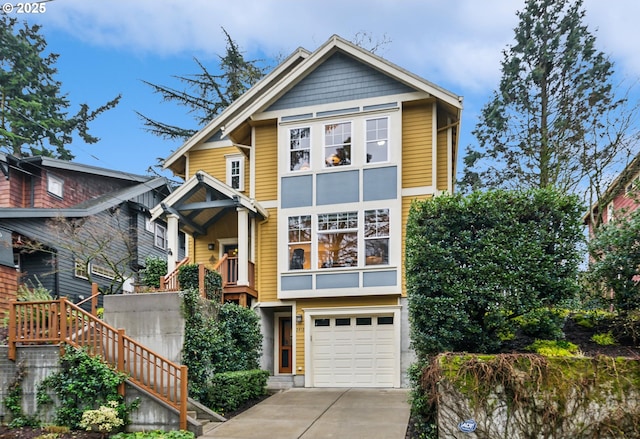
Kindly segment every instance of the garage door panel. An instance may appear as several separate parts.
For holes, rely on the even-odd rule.
[[[397,362],[395,340],[396,334],[393,324],[378,324],[379,320],[376,316],[369,316],[329,317],[323,316],[321,324],[325,325],[329,321],[329,326],[312,326],[311,347],[311,365],[313,372],[313,385],[317,387],[392,387],[395,381]],[[389,322],[390,317],[385,321]]]

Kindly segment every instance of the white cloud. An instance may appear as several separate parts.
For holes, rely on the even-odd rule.
[[[350,39],[360,30],[380,39],[386,36],[391,42],[380,55],[436,83],[441,83],[456,92],[477,92],[497,85],[501,52],[512,39],[517,20],[515,12],[525,4],[511,0],[460,0],[449,2],[434,0],[410,0],[396,1],[374,0],[326,0],[321,2],[313,0],[190,0],[114,0],[102,1],[80,0],[58,0],[48,4],[48,10],[43,20],[79,39],[93,45],[165,56],[180,54],[212,57],[223,52],[225,43],[221,28],[225,27],[233,39],[249,54],[259,53],[268,56],[287,55],[300,45],[312,51],[334,33]],[[598,29],[597,36],[603,50],[611,55],[624,73],[636,76],[640,73],[640,51],[635,47],[640,36],[640,28],[635,22],[640,13],[640,3],[635,0],[586,0],[587,20],[593,30]]]

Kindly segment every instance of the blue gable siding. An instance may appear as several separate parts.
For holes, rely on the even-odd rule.
[[[270,107],[268,111],[296,108],[306,106],[317,105],[412,92],[413,89],[361,63],[347,55],[337,52],[302,80]]]

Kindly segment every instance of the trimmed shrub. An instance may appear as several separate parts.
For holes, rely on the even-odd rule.
[[[207,387],[206,400],[207,405],[222,413],[227,413],[237,409],[247,402],[261,397],[267,394],[266,385],[269,374],[269,371],[255,369],[253,370],[227,372],[214,374],[210,382]]]

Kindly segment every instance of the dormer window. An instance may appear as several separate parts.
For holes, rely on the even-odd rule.
[[[60,198],[63,198],[63,193],[64,181],[61,179],[51,175],[47,175],[47,191],[51,194]]]

